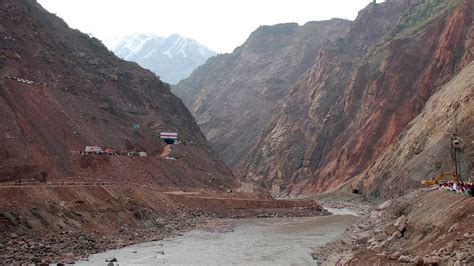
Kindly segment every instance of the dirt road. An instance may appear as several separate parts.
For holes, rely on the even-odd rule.
[[[161,159],[162,158],[168,157],[172,150],[171,147],[173,145],[168,144],[166,145],[165,145],[160,155]]]

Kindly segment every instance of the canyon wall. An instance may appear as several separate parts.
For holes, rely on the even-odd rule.
[[[359,12],[357,19],[348,25],[345,21],[336,34],[322,42],[315,41],[325,39],[319,34],[315,40],[305,35],[296,39],[298,44],[309,42],[319,44],[303,53],[301,48],[283,41],[265,43],[269,48],[279,43],[286,52],[270,57],[265,57],[271,49],[254,49],[251,58],[246,50],[266,29],[281,33],[284,28],[305,29],[287,24],[261,28],[252,34],[244,45],[230,54],[214,58],[194,72],[190,78],[182,82],[174,90],[191,110],[213,147],[243,181],[270,189],[276,195],[315,193],[338,186],[365,172],[394,142],[399,136],[422,111],[430,97],[468,65],[473,59],[472,1],[455,0],[425,1],[392,0],[369,5]],[[376,195],[377,187],[381,187],[383,178],[375,178],[372,172],[364,178],[363,192]],[[414,186],[398,175],[391,182],[400,182],[399,190]],[[435,172],[436,168],[416,175],[416,182]],[[316,32],[329,22],[325,22],[307,30]],[[464,157],[467,172],[472,168],[468,157]],[[438,115],[445,115],[446,109],[433,110]],[[464,86],[460,95],[472,88]],[[472,103],[466,102],[466,109],[472,109]],[[450,159],[445,157],[443,164],[448,164]]]
[[[282,24],[271,26],[262,26],[253,32],[245,43],[229,54],[219,55],[211,59],[205,64],[194,71],[192,75],[173,88],[173,92],[181,98],[196,118],[199,125],[213,148],[220,156],[235,172],[239,172],[249,151],[255,145],[260,133],[274,119],[282,100],[294,83],[314,64],[318,50],[325,44],[341,36],[348,30],[349,22],[341,19],[334,19],[329,21],[309,22],[302,26],[292,23]]]

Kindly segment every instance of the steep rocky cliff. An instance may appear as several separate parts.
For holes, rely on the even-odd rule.
[[[472,62],[431,97],[420,114],[407,125],[405,129],[389,147],[366,170],[348,185],[359,190],[372,197],[379,196],[386,197],[394,195],[403,195],[409,188],[419,188],[420,180],[433,177],[440,172],[454,172],[454,165],[452,160],[451,137],[454,132],[462,138],[462,149],[459,155],[461,159],[461,176],[468,180],[472,175],[472,169],[474,169],[474,131],[472,126],[474,122],[474,63]]]
[[[214,149],[231,168],[239,172],[247,154],[255,144],[261,131],[274,119],[278,106],[293,84],[314,64],[318,50],[325,44],[343,35],[348,30],[349,21],[334,19],[329,21],[315,22],[310,22],[302,26],[292,23],[269,26],[262,26],[252,33],[247,41],[230,54],[219,55],[210,59],[207,63],[195,70],[191,76],[178,84],[173,90],[184,102],[195,116],[199,125]]]
[[[371,4],[360,12],[347,35],[321,50],[314,66],[294,87],[288,94],[276,120],[267,127],[253,150],[246,159],[245,167],[241,174],[243,178],[270,188],[275,193],[290,193],[317,192],[340,184],[361,173],[372,164],[422,110],[430,96],[473,60],[472,1],[387,1],[378,5]],[[406,188],[403,174],[396,168],[390,177],[389,183],[401,182],[399,189]],[[378,175],[368,186],[379,191],[384,183],[384,175]],[[445,108],[432,110],[444,116]],[[460,90],[473,89],[464,85]],[[466,102],[468,108],[472,108],[472,103]],[[368,173],[369,178],[373,178],[373,173]]]
[[[136,64],[118,59],[96,39],[69,28],[62,20],[50,14],[33,0],[4,0],[0,4],[0,181],[18,179],[61,180],[102,180],[160,184],[164,186],[183,186],[204,187],[218,184],[227,186],[235,185],[235,179],[230,171],[220,162],[207,145],[206,140],[191,115],[179,99],[172,94],[168,85],[162,82],[150,71],[142,69]],[[82,156],[73,151],[83,151],[86,145],[96,145],[115,148],[124,151],[146,151],[150,156],[141,158],[122,156]],[[175,145],[173,156],[177,160],[163,160],[158,157],[164,145],[159,139],[159,131],[177,131],[181,140],[185,141],[191,145]]]

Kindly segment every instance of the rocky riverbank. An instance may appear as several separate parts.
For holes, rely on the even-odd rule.
[[[379,205],[356,224],[350,227],[342,237],[319,248],[312,254],[313,258],[323,262],[323,265],[397,264],[408,263],[415,265],[425,264],[430,265],[442,264],[449,265],[469,265],[474,263],[474,233],[473,229],[474,205],[474,198],[454,193],[435,191],[421,191],[416,191],[398,199],[385,202]]]
[[[143,242],[159,240],[172,236],[180,232],[193,228],[198,224],[203,222],[206,219],[197,213],[190,213],[189,215],[181,217],[174,217],[155,225],[135,227],[122,226],[119,230],[114,233],[107,232],[80,230],[46,231],[34,232],[22,230],[14,233],[3,232],[1,236],[2,240],[0,246],[0,262],[8,264],[21,262],[38,263],[51,263],[55,262],[68,263],[83,259],[91,254],[105,251],[111,249],[121,248],[130,245]]]
[[[92,254],[140,243],[158,240],[178,234],[196,227],[205,227],[209,230],[228,230],[227,226],[213,222],[218,218],[226,219],[280,217],[310,217],[330,214],[316,202],[307,200],[276,200],[229,193],[211,195],[195,193],[163,193],[157,192],[149,193],[140,188],[109,187],[105,190],[100,187],[90,187],[84,188],[76,187],[73,188],[3,188],[4,195],[8,192],[11,204],[0,204],[0,262],[5,264],[22,263],[64,263],[78,261]],[[40,201],[49,199],[47,203]]]

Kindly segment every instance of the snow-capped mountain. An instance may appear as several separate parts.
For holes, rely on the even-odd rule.
[[[162,80],[171,84],[176,84],[181,80],[189,76],[194,69],[205,62],[210,57],[217,54],[193,39],[185,38],[177,34],[173,34],[166,38],[150,34],[131,34],[133,35],[119,36],[109,40],[104,40],[104,44],[119,57],[126,60],[135,62],[159,75]]]

